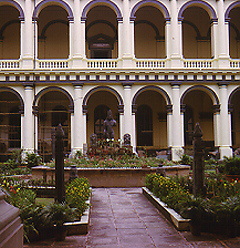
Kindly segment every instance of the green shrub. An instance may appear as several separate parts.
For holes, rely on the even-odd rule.
[[[236,157],[228,157],[230,158],[225,157],[223,161],[223,172],[228,175],[240,175],[240,158]]]
[[[42,164],[42,157],[39,155],[35,153],[26,153],[26,155],[25,162],[26,162],[28,167],[30,168],[36,166],[38,166]]]
[[[72,181],[66,186],[66,202],[72,207],[77,208],[81,216],[83,213],[88,205],[86,204],[86,200],[90,197],[91,191],[89,182],[87,178],[77,178]]]

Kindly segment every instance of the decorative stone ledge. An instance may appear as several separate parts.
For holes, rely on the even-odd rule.
[[[150,202],[169,220],[174,226],[176,229],[180,231],[189,230],[190,226],[189,227],[190,221],[190,219],[185,219],[183,218],[177,213],[172,209],[167,207],[167,205],[158,198],[154,196],[152,192],[147,189],[146,187],[142,187],[143,196],[144,194]]]
[[[21,222],[21,220],[19,216],[20,212],[19,209],[7,203],[4,199],[5,195],[0,188],[0,247],[3,248],[22,248],[23,246],[23,226]]]

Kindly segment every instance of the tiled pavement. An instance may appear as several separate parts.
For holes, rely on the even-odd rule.
[[[54,242],[52,239],[23,246],[26,248],[48,247],[63,248],[67,247],[72,248],[151,248],[153,247],[162,248],[179,247],[177,248],[194,247],[208,247],[206,248],[214,247],[235,248],[240,247],[240,237],[230,239],[209,234],[203,234],[199,238],[194,237],[188,232],[177,232],[172,226],[143,195],[140,188],[98,188],[93,189],[92,206],[90,225],[89,231],[87,235],[79,236],[73,236],[67,237],[65,241],[61,242]]]

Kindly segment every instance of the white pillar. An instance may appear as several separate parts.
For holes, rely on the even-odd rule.
[[[33,1],[29,0],[25,0],[25,20],[21,22],[21,55],[20,57],[22,61],[22,68],[25,69],[31,69],[33,68],[34,50],[34,35],[35,37],[34,28],[34,23],[32,20]]]
[[[180,110],[180,86],[177,84],[172,84],[172,98],[173,102],[172,117],[172,124],[171,122],[172,130],[171,128],[172,135],[171,133],[172,141],[172,149],[171,147],[172,155],[172,159],[173,161],[177,161],[180,160],[180,156],[183,151],[183,141],[182,143],[183,137],[183,131],[182,120]]]
[[[168,19],[165,24],[165,38],[166,36],[165,41],[166,57],[168,60],[171,56],[171,23]]]
[[[72,128],[73,131],[71,135],[72,135],[72,152],[73,154],[77,152],[75,151],[82,151],[83,149],[83,144],[86,143],[86,138],[85,140],[86,134],[84,120],[82,109],[82,103],[83,97],[82,95],[83,87],[80,83],[79,85],[74,85],[74,113],[73,117]]]
[[[228,98],[227,85],[225,84],[221,84],[220,86],[219,84],[220,92],[221,109],[220,116],[220,131],[221,129],[220,138],[219,150],[220,152],[220,158],[222,158],[225,156],[230,157],[228,156],[232,156],[231,141],[231,132],[230,119],[230,115],[228,111]]]
[[[171,6],[171,27],[170,31],[171,33],[168,38],[169,40],[168,39],[170,50],[169,49],[170,54],[170,66],[173,68],[182,68],[182,60],[181,62],[182,56],[182,21],[180,20],[178,20],[178,13],[177,0],[173,0],[170,2]]]
[[[82,19],[79,24],[76,25],[74,29],[74,45],[73,64],[73,68],[80,68],[87,67],[86,56],[86,43],[85,30],[86,20],[84,19]],[[76,34],[75,32],[76,30]]]
[[[212,58],[216,58],[218,54],[218,46],[220,42],[219,41],[217,37],[217,32],[218,34],[217,30],[218,26],[217,28],[217,22],[216,20],[212,20],[211,29],[211,52]]]
[[[73,39],[74,33],[74,24],[73,20],[69,20],[69,59],[72,59],[74,51],[74,37]]]
[[[81,14],[81,2],[77,0],[74,0],[74,19],[73,32],[71,36],[73,49],[72,60],[72,68],[79,68],[83,66],[83,58],[85,58],[85,20],[83,21],[82,22],[80,18]]]
[[[33,98],[34,98],[33,86],[31,85],[26,85],[24,89],[24,97],[25,101],[24,106],[24,113],[23,124],[22,131],[23,129],[22,136],[22,147],[25,153],[26,152],[30,152],[28,153],[34,152],[34,117],[32,111]]]
[[[120,55],[119,58],[121,58],[122,57],[124,61],[124,66],[132,66],[133,61],[132,60],[134,57],[134,49],[133,51],[134,43],[134,21],[132,20],[130,20],[130,13],[129,0],[123,0],[123,22],[121,26],[123,27],[123,28],[119,34],[120,36],[119,44],[122,48],[122,54],[118,54]]]
[[[124,118],[123,131],[123,135],[128,133],[129,134],[131,135],[131,142],[132,140],[134,135],[133,132],[133,126],[132,121],[133,123],[132,107],[131,103],[132,101],[131,97],[132,93],[131,92],[132,88],[131,83],[127,84],[128,83],[124,84]],[[120,137],[123,138],[123,137],[124,136]]]
[[[229,55],[229,23],[225,21],[225,17],[224,2],[223,0],[219,0],[218,2],[217,0],[218,18],[218,31],[217,40],[220,41],[218,40],[222,41],[217,43],[218,47],[218,52],[217,57],[219,58],[218,65],[221,68],[229,68],[230,65],[229,60],[230,56]]]

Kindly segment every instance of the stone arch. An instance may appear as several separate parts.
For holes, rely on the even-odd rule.
[[[111,6],[109,7],[114,10],[116,14],[117,18],[118,22],[119,21],[123,20],[123,17],[121,12],[118,6],[113,2],[109,0],[94,0],[90,2],[84,7],[81,18],[82,21],[85,21],[87,18],[87,14],[92,7],[93,6],[99,3],[99,4],[103,4],[107,6]]]
[[[74,102],[72,96],[64,89],[59,87],[53,86],[49,86],[51,87],[47,87],[43,89],[39,92],[38,93],[35,97],[35,98],[33,102],[33,110],[37,109],[39,107],[37,106],[39,101],[44,94],[51,91],[58,91],[64,94],[68,99],[70,103],[69,108],[69,112],[74,113]]]
[[[237,1],[235,2],[231,4],[230,4],[225,13],[225,21],[229,21],[230,19],[229,15],[230,15],[231,10],[235,8],[236,6],[240,5],[240,1]]]
[[[136,17],[135,15],[138,9],[142,6],[147,4],[155,6],[157,6],[160,11],[162,12],[164,17],[166,21],[168,20],[169,22],[170,18],[169,12],[168,10],[165,5],[164,6],[161,2],[154,0],[144,0],[139,2],[138,2],[133,8],[130,15],[130,20],[133,21],[137,18]]]
[[[172,106],[172,104],[169,96],[166,91],[161,88],[157,86],[149,85],[151,86],[145,86],[138,90],[135,94],[132,101],[132,111],[135,112],[136,112],[136,102],[139,95],[144,92],[148,90],[156,91],[161,94],[164,98],[166,102],[167,106]]]
[[[73,21],[74,19],[72,10],[69,5],[65,2],[61,0],[45,0],[41,2],[35,7],[33,14],[33,20],[36,20],[37,19],[40,12],[45,6],[49,6],[52,2],[52,4],[56,4],[64,8],[68,14],[68,19],[69,21]]]
[[[205,86],[201,85],[196,85],[194,86],[193,86],[187,89],[182,95],[180,100],[180,104],[182,105],[185,98],[188,93],[194,90],[200,90],[206,92],[210,97],[213,102],[213,105],[220,105],[219,99],[216,93],[211,89]]]
[[[183,13],[189,6],[194,5],[192,6],[197,6],[201,7],[205,10],[206,10],[210,17],[213,21],[217,21],[217,16],[216,12],[210,4],[206,2],[199,0],[192,0],[194,1],[189,1],[184,4],[183,5],[180,9],[179,12],[178,16],[178,20],[181,21],[184,19],[183,14]]]
[[[118,109],[119,113],[123,113],[124,109],[123,99],[122,98],[120,94],[114,89],[110,87],[106,86],[97,86],[89,91],[85,96],[83,100],[83,104],[82,105],[83,109],[83,113],[87,113],[87,107],[89,98],[96,92],[101,91],[107,91],[113,94],[116,98],[118,102]]]
[[[4,92],[5,91],[13,93],[19,100],[20,102],[19,110],[21,111],[18,111],[22,114],[24,114],[24,102],[20,94],[15,90],[11,88],[7,87],[0,87],[0,92]]]
[[[233,90],[230,94],[228,100],[228,106],[231,106],[232,101],[233,97],[235,94],[236,93],[239,91],[240,91],[240,86],[239,86]]]
[[[57,24],[55,23],[60,23],[68,26],[70,24],[66,21],[62,20],[53,20],[49,22],[44,26],[40,35],[39,38],[43,38],[41,39],[45,38],[45,35],[48,28],[52,25]]]
[[[16,2],[12,0],[0,0],[0,4],[3,5],[1,4],[6,4],[7,2],[7,4],[12,6],[16,8],[19,12],[19,19],[20,21],[24,21],[25,18],[23,10],[21,6]]]

